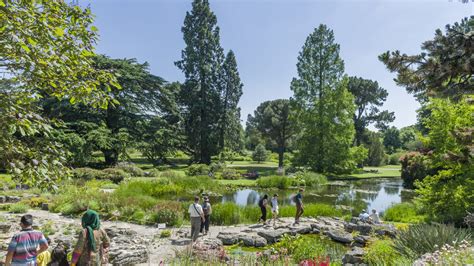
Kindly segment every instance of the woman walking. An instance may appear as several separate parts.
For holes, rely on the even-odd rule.
[[[100,226],[100,222],[98,213],[92,210],[88,210],[82,217],[82,226],[83,230],[79,233],[78,241],[73,252],[71,264],[73,266],[100,266],[108,263],[108,250],[110,243],[110,241],[105,231]]]
[[[279,211],[278,202],[278,194],[274,194],[271,200],[271,206],[272,214],[273,226],[275,226],[276,222],[276,221],[278,218]]]
[[[266,223],[266,219],[267,215],[266,213],[267,209],[266,208],[268,201],[268,195],[266,194],[260,199],[258,204],[261,210],[262,215],[259,220],[259,222],[263,222],[264,224]]]

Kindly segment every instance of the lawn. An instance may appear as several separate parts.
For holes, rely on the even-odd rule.
[[[375,167],[364,167],[365,172],[366,171],[374,171],[374,170],[378,171],[377,173],[369,172],[362,173],[349,175],[348,177],[359,178],[363,179],[364,178],[375,178],[382,177],[380,178],[387,177],[401,177],[401,171],[400,173],[401,168],[400,165],[385,165],[387,166]]]
[[[256,180],[244,179],[241,179],[237,180],[218,180],[218,183],[222,185],[228,185],[240,187],[255,187],[256,185]]]

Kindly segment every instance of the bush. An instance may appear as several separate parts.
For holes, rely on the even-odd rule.
[[[340,209],[336,209],[334,206],[326,204],[318,203],[312,203],[308,204],[304,204],[304,216],[307,217],[330,216],[335,217],[342,217],[343,213]],[[283,205],[285,206],[280,206],[280,216],[283,217],[293,217],[295,214],[296,209],[295,206]]]
[[[317,173],[309,171],[300,171],[295,174],[295,182],[297,183],[292,185],[297,186],[318,187],[324,185],[327,183],[327,179],[324,175]]]
[[[434,224],[435,225],[423,224],[416,224],[411,226],[406,230],[400,231],[394,241],[394,246],[395,250],[405,257],[414,260],[426,253],[430,253],[435,251],[440,247],[446,244],[460,243],[464,240],[470,240],[472,237],[472,232],[468,229],[461,229],[457,228],[452,225]]]
[[[427,254],[423,255],[422,259],[418,260],[416,265],[432,265],[436,266],[451,265],[470,265],[474,264],[474,246],[468,241],[462,241],[458,247],[446,244],[439,250],[431,254]]]
[[[402,164],[401,176],[403,180],[403,187],[413,189],[415,181],[417,180],[421,181],[427,176],[435,173],[432,166],[431,160],[426,156],[418,152],[409,152],[404,155],[400,158],[401,166]]]
[[[74,178],[77,179],[89,180],[96,179],[102,179],[104,178],[104,174],[102,171],[90,168],[84,167],[86,168],[77,168],[73,169],[72,173]]]
[[[417,223],[424,222],[426,217],[424,215],[420,215],[416,207],[413,203],[398,203],[400,204],[395,204],[390,207],[385,211],[383,216],[384,220],[389,221],[395,222],[410,223]]]
[[[0,190],[4,190],[13,189],[16,187],[16,183],[12,180],[11,176],[6,174],[0,174],[0,184],[2,184],[0,188]]]
[[[293,246],[292,257],[294,262],[299,264],[301,262],[305,260],[313,259],[318,258],[324,258],[329,255],[332,263],[333,261],[336,264],[341,262],[341,259],[344,255],[346,251],[344,247],[339,244],[333,242],[329,240],[323,239],[317,236],[302,236],[300,237],[296,237],[291,245],[289,251]]]
[[[193,164],[188,167],[186,171],[186,175],[191,176],[205,175],[209,175],[210,171],[210,167],[208,165],[204,164]]]
[[[287,189],[291,184],[291,179],[285,176],[265,176],[257,179],[257,186],[261,187],[262,188],[270,188]]]
[[[403,155],[405,155],[406,152],[397,152],[388,156],[388,159],[387,164],[392,165],[396,165],[400,164],[400,160]]]
[[[135,164],[127,162],[119,162],[115,168],[122,170],[127,173],[131,175],[133,177],[141,177],[145,176],[145,172],[140,168],[135,165]]]
[[[168,226],[178,226],[182,224],[183,220],[183,213],[184,211],[182,206],[179,202],[171,201],[160,201],[156,206],[154,210],[155,214],[154,215],[154,223],[164,223]]]
[[[235,180],[240,179],[241,175],[240,174],[236,169],[232,168],[224,168],[222,172],[222,178],[228,180]]]
[[[400,261],[400,255],[392,246],[393,242],[387,239],[382,240],[377,240],[369,244],[369,246],[365,250],[367,251],[364,255],[363,260],[369,265],[410,265],[409,261],[405,264],[399,263],[395,263],[395,261]]]
[[[29,206],[33,208],[37,208],[42,206],[43,203],[47,203],[48,201],[48,199],[41,197],[33,197],[27,200]]]
[[[215,204],[212,208],[213,214],[212,212],[212,217],[211,222],[216,225],[229,225],[242,223],[246,217],[240,214],[241,207],[231,202],[228,202],[220,204]],[[258,215],[254,218],[255,222],[258,219]]]
[[[108,168],[101,171],[105,174],[100,178],[110,180],[114,183],[117,184],[121,182],[126,178],[130,178],[130,174],[120,169],[114,168]]]
[[[171,236],[171,230],[164,230],[160,232],[160,238],[167,238]]]
[[[260,163],[266,160],[267,159],[268,153],[266,150],[264,145],[262,144],[260,144],[256,146],[255,150],[252,154],[252,159],[257,162]]]
[[[24,203],[20,202],[18,203],[14,203],[9,205],[8,210],[11,213],[25,213],[29,210],[29,206]]]

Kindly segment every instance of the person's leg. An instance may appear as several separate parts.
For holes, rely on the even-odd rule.
[[[193,243],[198,237],[199,233],[199,231],[201,226],[201,222],[200,217],[192,217],[191,220],[191,228],[192,234],[191,234]]]
[[[202,227],[205,229],[205,234],[207,234],[209,230],[210,219],[210,215],[206,215],[205,218],[205,222],[204,222]]]
[[[262,211],[263,223],[266,223],[267,215],[267,210],[264,206],[264,208],[262,208]]]
[[[299,223],[299,219],[301,215],[301,205],[297,204],[296,206],[296,210],[295,223]]]
[[[261,215],[262,214],[259,220],[259,223],[261,221],[265,221],[265,217],[263,216],[267,213],[263,213],[265,212],[265,208],[264,207],[260,207],[261,211]]]
[[[204,228],[205,224],[205,222],[203,223],[201,223],[200,229],[200,233],[203,233]],[[205,218],[206,220],[206,215]]]

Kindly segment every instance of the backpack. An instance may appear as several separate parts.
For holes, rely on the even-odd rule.
[[[209,215],[210,209],[210,204],[208,203],[204,203],[203,206],[202,205],[204,215]]]

